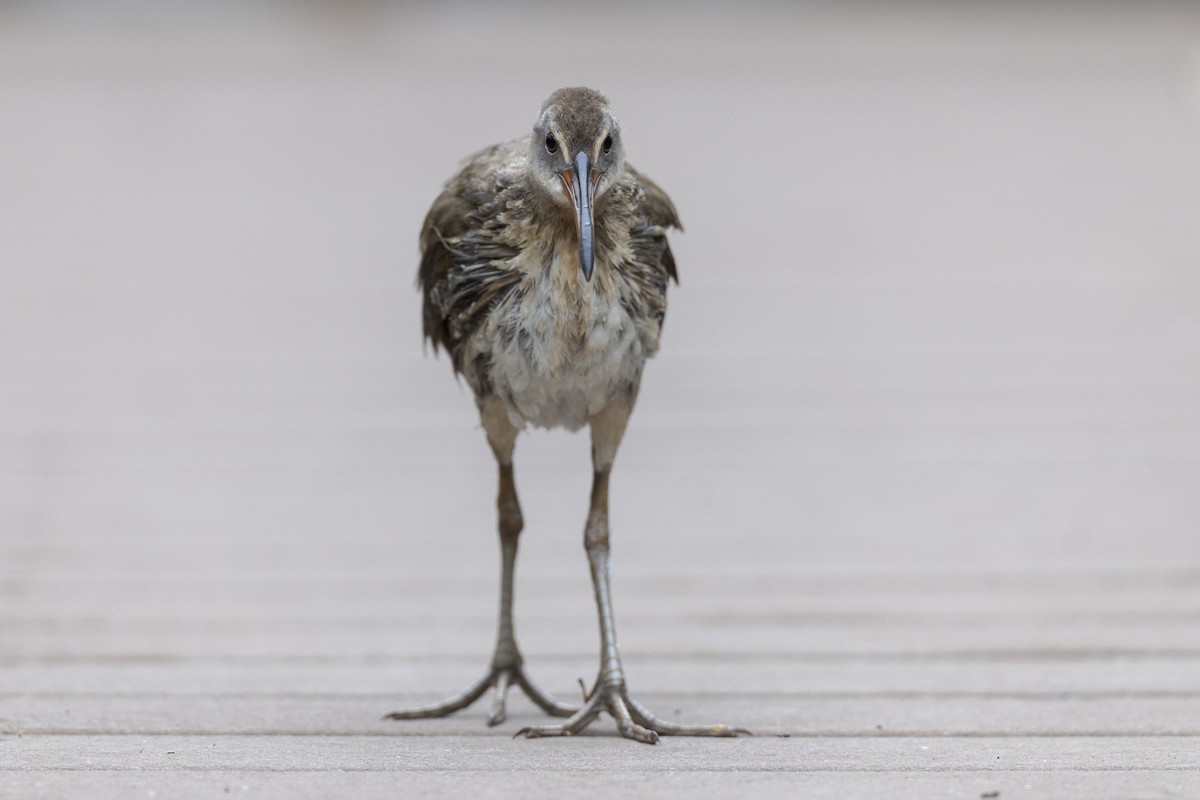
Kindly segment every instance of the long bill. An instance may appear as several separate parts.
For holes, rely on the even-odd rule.
[[[592,171],[590,159],[586,152],[581,151],[575,157],[572,169],[564,170],[560,173],[574,208],[579,235],[581,267],[586,280],[590,281],[594,268],[594,236],[593,231],[594,215],[593,208],[594,194],[599,174]]]

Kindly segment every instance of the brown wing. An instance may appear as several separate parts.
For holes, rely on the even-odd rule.
[[[420,242],[422,255],[417,277],[418,288],[423,293],[423,333],[436,349],[443,347],[450,353],[456,370],[462,371],[462,346],[483,320],[487,312],[517,284],[521,276],[505,264],[519,252],[507,243],[504,233],[507,224],[504,213],[512,183],[501,167],[521,145],[517,141],[491,147],[471,157],[460,172],[450,180],[429,211],[423,224]]]
[[[650,223],[663,228],[673,227],[682,231],[683,227],[674,204],[664,190],[643,174],[626,163],[626,170],[633,176],[644,192],[643,208]],[[678,284],[679,280],[675,260],[664,235],[662,241],[663,248],[660,261],[670,277]]]
[[[434,203],[423,222],[420,243],[422,254],[417,276],[417,285],[423,296],[423,336],[432,343],[435,353],[440,346],[452,352],[452,342],[447,315],[442,296],[448,285],[448,277],[454,263],[453,256],[443,237],[452,237],[460,235],[466,227],[466,221],[471,212],[470,206],[446,190]]]

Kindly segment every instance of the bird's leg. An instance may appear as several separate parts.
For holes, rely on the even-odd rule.
[[[499,535],[501,547],[501,585],[497,637],[490,666],[483,676],[461,692],[435,704],[396,711],[387,715],[386,719],[410,719],[445,716],[468,706],[484,694],[490,685],[495,688],[487,722],[490,727],[503,722],[506,716],[506,700],[509,687],[515,683],[539,706],[550,715],[568,717],[576,711],[574,707],[557,701],[531,680],[525,672],[522,656],[515,641],[513,618],[513,590],[515,566],[519,537],[523,527],[523,519],[515,487],[512,462],[512,455],[518,430],[511,424],[498,401],[492,399],[481,404],[481,414],[485,430],[499,466],[499,488],[497,502]]]
[[[516,492],[511,461],[506,463],[502,460],[500,464],[500,489],[497,503],[498,508],[502,563],[501,586],[497,639],[490,670],[494,677],[495,693],[487,724],[496,725],[503,721],[506,715],[505,708],[507,688],[514,681],[539,706],[548,713],[557,716],[570,716],[576,708],[557,701],[531,680],[524,670],[523,658],[516,644],[513,620],[513,592],[515,565],[519,536],[523,528],[523,520]],[[512,449],[510,444],[508,451],[509,459]]]
[[[659,735],[734,736],[743,730],[724,725],[681,725],[661,720],[654,716],[629,695],[617,644],[610,584],[608,505],[609,478],[612,464],[632,407],[632,398],[628,403],[612,404],[590,420],[593,448],[594,479],[584,539],[596,600],[600,633],[600,668],[596,684],[583,706],[563,724],[525,728],[517,733],[530,737],[574,735],[605,710],[614,717],[621,735],[648,744],[656,743]]]

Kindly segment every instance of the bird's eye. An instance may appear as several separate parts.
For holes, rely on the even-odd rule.
[[[610,152],[613,144],[613,141],[611,135],[607,135],[603,141],[602,146],[604,154]]]
[[[558,148],[558,143],[553,135],[547,135],[545,142],[545,146],[548,152],[552,154],[557,152]]]

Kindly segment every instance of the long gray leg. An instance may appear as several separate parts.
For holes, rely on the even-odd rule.
[[[559,702],[535,684],[525,673],[523,659],[515,640],[513,618],[513,590],[515,566],[519,537],[523,527],[523,519],[515,487],[512,458],[518,431],[509,421],[500,403],[493,398],[480,403],[483,425],[499,467],[499,488],[497,502],[499,535],[501,547],[501,582],[497,636],[491,664],[483,676],[464,691],[435,704],[396,711],[386,715],[386,719],[411,719],[446,716],[473,703],[491,686],[496,688],[487,720],[489,727],[505,721],[508,688],[515,682],[539,706],[548,713],[557,716],[568,717],[575,713],[575,707]]]
[[[618,731],[625,737],[650,744],[657,743],[659,734],[674,735],[735,736],[743,730],[724,725],[684,726],[659,720],[629,696],[617,643],[610,585],[608,506],[609,477],[612,465],[632,408],[632,397],[627,401],[612,404],[591,419],[594,478],[584,540],[595,594],[600,632],[600,668],[596,686],[584,707],[568,721],[560,725],[529,727],[517,732],[528,737],[573,735],[592,721],[600,710],[607,710],[617,722]]]

